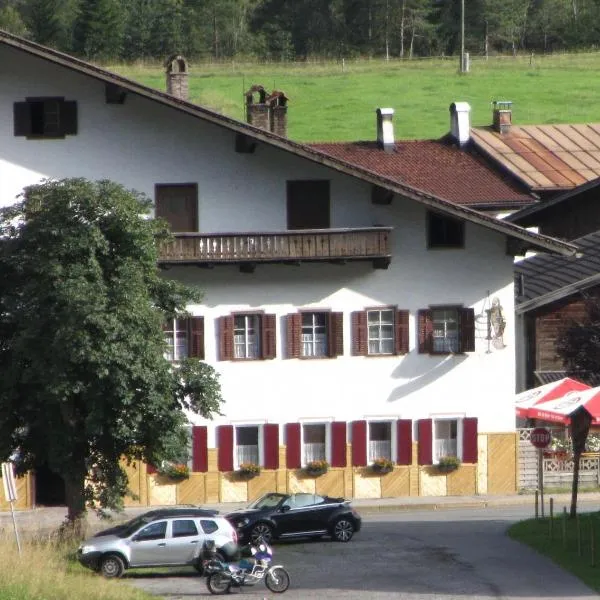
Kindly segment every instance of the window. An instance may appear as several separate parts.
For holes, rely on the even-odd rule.
[[[435,213],[429,212],[427,216],[427,224],[428,248],[464,248],[464,221]]]
[[[218,318],[219,342],[219,360],[260,360],[276,358],[276,315],[257,313],[239,313]]]
[[[166,535],[167,523],[166,521],[161,521],[159,522],[155,522],[150,524],[146,527],[141,530],[135,537],[135,541],[147,541],[160,539],[164,539]]]
[[[77,103],[73,101],[66,101],[61,97],[49,97],[47,98],[26,98],[26,102],[18,102],[14,104],[14,135],[35,139],[46,138],[50,139],[63,138],[67,135],[75,135],[77,131]]]
[[[303,460],[302,464],[306,464],[314,460],[327,460],[327,453],[326,449],[327,439],[327,428],[325,424],[304,424],[302,428],[302,436]]]
[[[259,339],[260,324],[258,315],[238,315],[234,317],[234,358],[239,359],[256,359],[260,356],[259,352],[260,348]]]
[[[475,332],[474,309],[452,306],[438,306],[428,309],[420,310],[418,314],[419,344],[419,353],[443,354],[471,352],[475,351]]]
[[[303,311],[302,313],[287,315],[287,358],[331,358],[343,354],[343,313],[320,312],[314,312]]]
[[[204,359],[204,321],[203,317],[191,317],[185,318],[169,319],[163,326],[163,330],[166,344],[165,359],[172,361],[177,361],[189,357]]]
[[[377,307],[351,313],[352,337],[352,354],[356,356],[373,356],[406,354],[409,350],[409,310],[399,310],[395,307]]]
[[[196,525],[194,521],[189,519],[183,519],[179,520],[174,520],[172,523],[172,538],[181,537],[194,536],[198,535],[198,530]]]
[[[369,422],[368,427],[368,462],[371,463],[377,458],[386,458],[393,461],[392,444],[392,422]]]
[[[198,225],[198,193],[197,184],[157,184],[155,187],[155,211],[156,217],[165,219],[168,223],[172,232],[196,232],[199,230]]]
[[[287,181],[287,226],[289,230],[308,229],[328,229],[330,225],[330,184],[328,180],[302,181]]]
[[[434,421],[434,433],[433,462],[437,463],[442,456],[455,456],[460,457],[460,453],[461,449],[458,444],[459,436],[459,420],[455,419],[438,419]]]
[[[214,520],[201,520],[200,523],[204,533],[209,534],[213,533],[219,529],[218,525],[217,524]]]
[[[238,468],[242,463],[253,463],[257,465],[261,465],[259,449],[259,426],[237,426],[235,429],[235,463],[234,468]]]

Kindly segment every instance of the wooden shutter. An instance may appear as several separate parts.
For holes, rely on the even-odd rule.
[[[208,472],[208,467],[207,435],[207,426],[192,426],[192,472]]]
[[[276,316],[272,314],[266,314],[260,316],[261,326],[261,359],[274,359],[276,355]]]
[[[353,356],[366,356],[368,353],[368,336],[367,313],[366,311],[356,311],[351,313],[351,341],[352,347],[351,351]]]
[[[148,475],[153,474],[154,474],[157,472],[157,468],[153,465],[147,462],[146,469]]]
[[[301,356],[301,341],[302,321],[302,317],[300,313],[294,313],[286,316],[286,332],[287,336],[286,343],[286,358],[297,358]]]
[[[204,317],[200,316],[192,317],[187,319],[188,345],[188,356],[203,360],[205,358],[204,345]]]
[[[335,357],[343,355],[343,313],[339,312],[333,312],[328,314],[328,349],[329,357]]]
[[[233,359],[233,340],[234,318],[233,316],[223,316],[218,319],[219,339],[219,360],[224,361]]]
[[[458,309],[460,345],[459,352],[471,352],[475,351],[475,317],[473,308],[461,308]]]
[[[27,136],[31,135],[32,126],[31,111],[30,103],[26,102],[17,102],[13,104],[14,128],[14,136]]]
[[[64,101],[59,104],[60,110],[60,133],[64,135],[76,135],[77,133],[78,122],[77,115],[77,101]]]
[[[433,350],[433,326],[432,311],[428,309],[423,309],[418,311],[418,353],[431,353]]]
[[[397,310],[395,316],[395,353],[399,355],[407,354],[409,351],[409,310]]]
[[[222,472],[233,471],[233,426],[229,425],[221,425],[216,428],[218,453],[218,470]]]
[[[463,418],[463,442],[462,461],[466,463],[478,463],[478,418]]]
[[[412,420],[408,419],[399,419],[397,422],[397,456],[396,461],[398,465],[412,465]]]
[[[286,467],[289,469],[296,469],[301,467],[301,432],[299,423],[289,423],[285,425],[286,443]]]
[[[367,423],[363,420],[352,422],[352,466],[366,466],[367,462]]]
[[[433,424],[432,419],[422,419],[417,422],[418,434],[418,465],[429,465],[433,463],[432,454],[432,434]]]
[[[331,453],[331,467],[346,467],[346,422],[331,422],[331,436],[332,440]]]
[[[264,424],[263,429],[264,455],[264,467],[267,469],[279,469],[279,424]]]

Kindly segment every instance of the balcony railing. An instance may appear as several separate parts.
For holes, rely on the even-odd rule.
[[[223,233],[213,234],[189,233],[174,233],[174,239],[164,244],[159,251],[159,263],[164,265],[175,264],[188,264],[203,265],[288,262],[374,260],[376,266],[385,268],[389,263],[391,255],[390,240],[391,227],[373,227],[371,228],[315,230],[299,230],[276,232]]]

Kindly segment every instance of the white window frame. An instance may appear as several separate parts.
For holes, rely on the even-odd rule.
[[[234,429],[233,436],[233,454],[234,470],[239,469],[240,464],[238,459],[237,429],[243,427],[258,427],[258,463],[260,467],[264,466],[264,423],[250,422],[242,421],[244,422],[233,422],[232,425]]]
[[[373,356],[383,355],[384,356],[393,355],[396,342],[395,338],[396,332],[396,326],[395,321],[396,317],[394,308],[390,307],[380,307],[375,308],[366,309],[367,317],[367,351],[368,355]],[[371,324],[369,320],[369,313],[379,313],[379,323],[372,325],[378,327],[379,331],[377,337],[371,338]],[[391,338],[382,338],[382,326],[391,325]],[[384,312],[391,312],[391,323],[383,323],[380,314]],[[391,347],[389,352],[382,351],[382,344],[384,340],[391,340]],[[377,342],[378,346],[378,350],[375,352],[371,352],[371,341]]]
[[[452,414],[450,415],[438,415],[432,416],[432,459],[434,464],[438,463],[440,458],[445,455],[438,451],[436,442],[438,438],[436,436],[436,423],[444,421],[455,421],[457,425],[456,428],[456,456],[462,461],[463,449],[463,423],[465,416],[461,415]]]
[[[374,423],[390,423],[390,461],[396,462],[398,444],[397,435],[397,420],[396,418],[381,416],[383,417],[368,417],[367,420],[366,442],[367,446],[367,463],[372,465],[373,459],[379,457],[370,457],[370,444],[371,440],[370,429],[370,425]]]
[[[185,317],[180,317],[178,318],[170,319],[170,329],[163,331],[165,342],[167,345],[167,349],[165,352],[165,358],[171,362],[176,362],[189,357],[189,341],[188,319]],[[183,332],[182,338],[185,342],[183,346],[185,349],[184,353],[179,351],[182,345],[177,343],[179,333]],[[178,329],[178,323],[183,325],[183,329]]]
[[[435,306],[430,308],[431,312],[433,345],[432,349],[434,354],[454,354],[460,352],[461,327],[459,311],[459,307],[450,305],[446,306]],[[454,340],[449,336],[448,327],[450,320],[449,312],[453,312],[456,324],[456,336]],[[436,321],[435,313],[442,311],[445,313],[444,318]],[[436,347],[436,340],[440,340],[443,347]],[[439,331],[443,330],[443,335],[436,335],[436,329]],[[448,342],[454,342],[453,347],[448,347],[452,344]]]
[[[256,360],[260,358],[261,347],[261,315],[253,313],[238,313],[233,315],[234,322],[233,329],[233,358],[236,360]],[[243,318],[244,322],[243,328],[237,326],[236,321]],[[249,332],[254,329],[254,342],[250,341],[251,336]],[[243,349],[242,355],[238,355],[238,349]],[[242,338],[239,342],[237,338]]]
[[[316,420],[312,419],[302,419],[299,421],[301,426],[300,429],[301,434],[300,438],[301,456],[301,466],[305,467],[307,463],[305,455],[304,429],[305,425],[325,425],[325,460],[331,465],[331,424],[333,417],[329,420],[320,419]]]
[[[317,309],[315,310],[304,310],[300,313],[301,317],[301,346],[300,353],[302,358],[324,358],[328,356],[329,350],[328,346],[329,340],[329,312]],[[318,354],[315,350],[319,348],[320,344],[317,339],[316,329],[321,326],[315,324],[315,317],[318,315],[324,317],[324,333],[323,352]],[[311,315],[312,324],[305,326],[311,329],[310,333],[305,333],[304,317]],[[311,349],[310,353],[305,353],[305,344],[310,344]],[[305,339],[305,335],[309,337],[311,339]]]

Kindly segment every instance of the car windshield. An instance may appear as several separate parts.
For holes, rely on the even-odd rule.
[[[277,506],[287,496],[283,494],[271,493],[263,496],[251,503],[248,508],[256,509],[273,508]]]

